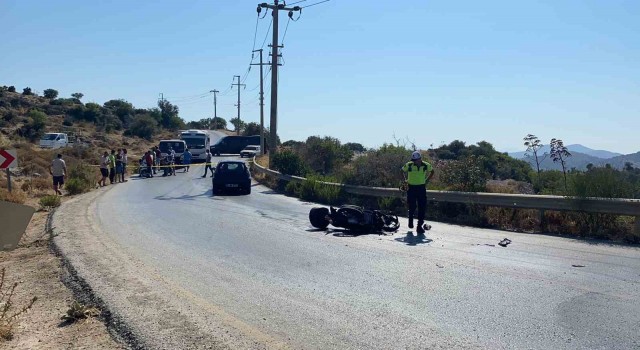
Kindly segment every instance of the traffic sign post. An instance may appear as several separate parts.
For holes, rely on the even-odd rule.
[[[17,150],[6,150],[0,149],[0,169],[6,169],[8,185],[7,187],[9,192],[13,191],[12,190],[11,181],[11,174],[9,169],[18,166],[17,155]]]

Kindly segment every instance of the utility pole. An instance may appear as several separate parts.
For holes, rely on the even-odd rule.
[[[160,99],[163,103],[164,101],[163,93],[160,93]]]
[[[263,78],[263,66],[268,64],[263,62],[263,49],[259,49],[252,52],[260,52],[260,64],[250,64],[253,65],[259,65],[260,67],[260,126],[260,134],[261,154],[266,154],[264,135],[264,101]]]
[[[216,94],[220,92],[219,91],[214,89],[215,90],[209,90],[211,91],[209,92],[214,94],[214,117],[213,121],[214,125],[214,129],[216,129],[217,117],[217,101]]]
[[[265,3],[258,4],[259,8],[266,8],[272,10],[273,22],[273,30],[271,60],[271,94],[270,117],[270,167],[274,156],[277,152],[277,98],[278,68],[278,48],[280,47],[278,43],[278,15],[280,10],[289,11],[289,16],[291,17],[294,11],[301,11],[302,8],[298,6],[290,7],[292,8],[287,7],[283,4],[279,4],[278,0],[274,0],[274,4],[272,5]]]
[[[237,116],[238,120],[237,135],[241,134],[240,133],[240,124],[241,120],[240,115],[240,87],[243,86],[247,86],[244,84],[240,84],[240,78],[242,78],[238,75],[237,75],[233,77],[235,78],[236,76],[238,79],[238,83],[232,84],[232,86],[237,86],[238,88],[238,97],[237,108],[238,114]]]

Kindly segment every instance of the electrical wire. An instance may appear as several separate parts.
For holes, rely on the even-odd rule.
[[[273,18],[272,18],[269,25],[268,29],[262,44],[261,49],[263,49],[265,45],[273,23]]]
[[[283,36],[281,40],[281,45],[284,45],[284,41],[288,30],[289,24],[290,23],[292,19],[290,17],[289,20],[287,22]]]
[[[304,6],[301,8],[306,8],[317,5],[323,3],[330,1],[331,0],[323,0],[325,1],[321,1],[310,5]]]

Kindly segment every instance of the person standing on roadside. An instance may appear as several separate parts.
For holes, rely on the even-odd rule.
[[[151,151],[147,151],[145,154],[145,160],[150,177],[153,177],[154,172],[153,169],[153,156],[151,155]]]
[[[123,182],[127,182],[128,180],[125,179],[125,176],[127,172],[128,158],[127,150],[123,148],[122,153],[122,159],[123,167],[122,178]]]
[[[211,175],[213,178],[213,169],[211,165],[211,163],[212,157],[209,149],[208,149],[204,152],[206,152],[205,169],[205,174],[201,177],[205,178],[207,175],[207,171],[210,170],[211,170]]]
[[[110,184],[114,184],[115,183],[116,167],[116,161],[115,150],[112,149],[111,152],[108,156],[109,176]]]
[[[160,169],[161,161],[162,157],[162,153],[158,146],[154,146],[151,151],[153,156],[155,160],[155,165],[157,170],[159,171]]]
[[[424,224],[427,200],[426,193],[426,184],[434,176],[434,171],[431,164],[423,161],[420,151],[414,151],[411,156],[411,161],[407,162],[401,169],[405,176],[405,180],[408,184],[407,199],[409,208],[408,219],[409,228],[413,228],[414,214],[417,206],[418,225],[416,231],[419,234],[425,234],[425,228],[430,228],[430,226]]]
[[[182,159],[182,164],[184,167],[184,172],[188,172],[189,171],[192,155],[188,148],[187,148],[183,154]]]
[[[109,175],[108,164],[109,164],[108,157],[109,155],[107,151],[105,151],[100,159],[100,165],[101,179],[98,183],[99,186],[102,187],[106,186],[106,180]]]
[[[57,158],[54,159],[50,167],[50,173],[53,178],[53,189],[57,195],[62,195],[62,192],[60,190],[64,184],[64,180],[67,170],[65,161],[62,158],[62,154],[57,154]]]
[[[122,155],[119,151],[116,157],[116,183],[119,183],[124,182],[123,175],[123,170]]]

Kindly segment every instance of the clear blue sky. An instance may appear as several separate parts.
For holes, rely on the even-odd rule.
[[[283,52],[285,64],[280,70],[279,131],[281,138],[302,140],[311,135],[327,135],[373,147],[393,141],[393,136],[412,139],[422,148],[458,139],[472,143],[487,140],[503,151],[522,150],[522,137],[533,132],[546,142],[553,137],[560,138],[567,144],[580,143],[593,148],[628,153],[640,151],[640,1],[556,1],[378,1],[334,0],[304,10],[299,21],[290,23]],[[234,75],[244,75],[251,59],[258,1],[239,0],[235,1],[63,1],[1,0],[0,5],[0,84],[42,90],[55,87],[63,97],[79,91],[85,94],[84,102],[122,98],[141,108],[155,107],[160,92],[180,108],[180,116],[189,121],[213,115],[213,97],[183,98],[202,95],[212,89],[228,91]],[[258,66],[254,66],[246,79],[247,89],[242,91],[243,120],[260,121],[257,92]],[[218,115],[227,119],[235,116],[235,90],[218,98]],[[271,15],[259,21],[256,47],[261,47]],[[287,23],[285,12],[280,27],[281,37]],[[299,5],[312,4],[320,0],[308,0]]]

